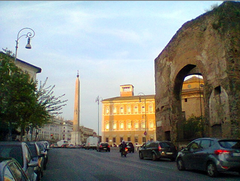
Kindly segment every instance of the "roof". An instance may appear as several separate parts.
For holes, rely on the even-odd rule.
[[[122,96],[110,98],[104,99],[103,98],[102,102],[107,101],[115,101],[130,100],[128,101],[133,100],[141,98],[140,97],[144,99],[146,98],[147,99],[155,99],[155,95],[140,95],[136,96],[124,96],[120,97]]]
[[[0,141],[0,145],[21,145],[25,142],[14,141]]]
[[[16,61],[20,62],[34,68],[37,70],[36,73],[41,73],[41,68],[38,67],[24,61],[17,58],[16,57]],[[5,54],[3,55],[9,56],[13,58],[13,57],[1,51],[0,52],[1,54]]]

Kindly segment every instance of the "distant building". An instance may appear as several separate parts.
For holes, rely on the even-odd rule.
[[[72,121],[67,121],[60,117],[56,118],[54,118],[53,123],[49,124],[47,124],[37,130],[38,134],[38,140],[44,140],[55,141],[64,140],[68,141],[71,140],[71,133],[73,129],[73,125]],[[37,133],[32,133],[35,134]]]
[[[107,142],[112,145],[113,144],[119,144],[123,140],[127,141],[131,141],[135,144],[141,144],[147,140],[156,140],[155,133],[155,100],[154,95],[140,95],[134,96],[134,86],[130,84],[125,85],[120,85],[120,97],[115,97],[107,99],[102,100],[102,141]]]
[[[204,107],[203,92],[204,82],[202,78],[199,78],[196,76],[191,77],[191,78],[184,81],[182,89],[182,106],[183,116],[187,119],[191,116],[193,115],[197,117],[204,115]]]

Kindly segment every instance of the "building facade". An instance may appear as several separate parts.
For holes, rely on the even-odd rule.
[[[185,119],[186,120],[190,117],[192,116],[201,117],[204,115],[204,107],[203,92],[204,82],[202,78],[196,76],[192,76],[192,77],[188,79],[183,82],[182,93],[181,97],[182,99],[182,112]]]
[[[131,141],[135,144],[141,144],[149,140],[156,140],[155,133],[155,95],[146,95],[142,94],[140,95],[134,96],[134,86],[129,84],[127,85],[120,85],[120,96],[102,100],[102,141],[107,142],[111,145],[116,144],[118,145],[122,140]]]

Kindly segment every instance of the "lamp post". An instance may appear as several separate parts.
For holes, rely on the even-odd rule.
[[[102,98],[100,98],[99,96],[96,98],[95,102],[97,102],[98,105],[98,136],[99,136],[99,101],[101,101],[102,100]],[[101,100],[100,99],[101,99]]]
[[[145,112],[145,117],[144,115],[145,119],[145,133],[144,131],[145,139],[145,143],[147,140],[147,125],[146,127],[147,123],[146,112],[146,95],[143,93],[141,92],[137,95],[140,95],[139,100],[140,103],[141,101],[141,97],[144,96],[145,104],[144,108],[145,106],[144,114]]]
[[[14,61],[16,62],[17,57],[18,43],[19,39],[24,36],[27,38],[28,38],[27,43],[28,44],[24,47],[27,49],[31,49],[31,43],[30,45],[31,37],[32,39],[35,35],[35,33],[33,29],[29,28],[25,27],[27,28],[23,28],[18,32],[16,42],[15,52],[15,56]],[[29,31],[25,34],[20,35],[20,34],[23,30],[27,30]]]

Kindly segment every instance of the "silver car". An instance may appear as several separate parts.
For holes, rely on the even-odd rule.
[[[6,142],[2,141],[4,142],[0,142],[0,157],[2,157],[6,158],[11,157],[17,160],[28,177],[31,181],[36,181],[37,176],[35,172],[34,171],[34,167],[36,167],[38,166],[38,162],[33,160],[32,157],[31,153],[29,148],[25,142],[18,142],[14,141],[10,142]]]
[[[187,147],[181,150],[178,154],[176,159],[177,167],[180,171],[188,169],[206,171],[209,176],[212,177],[218,176],[219,172],[235,171],[240,174],[240,139],[228,139],[206,138],[198,138],[189,143]]]

